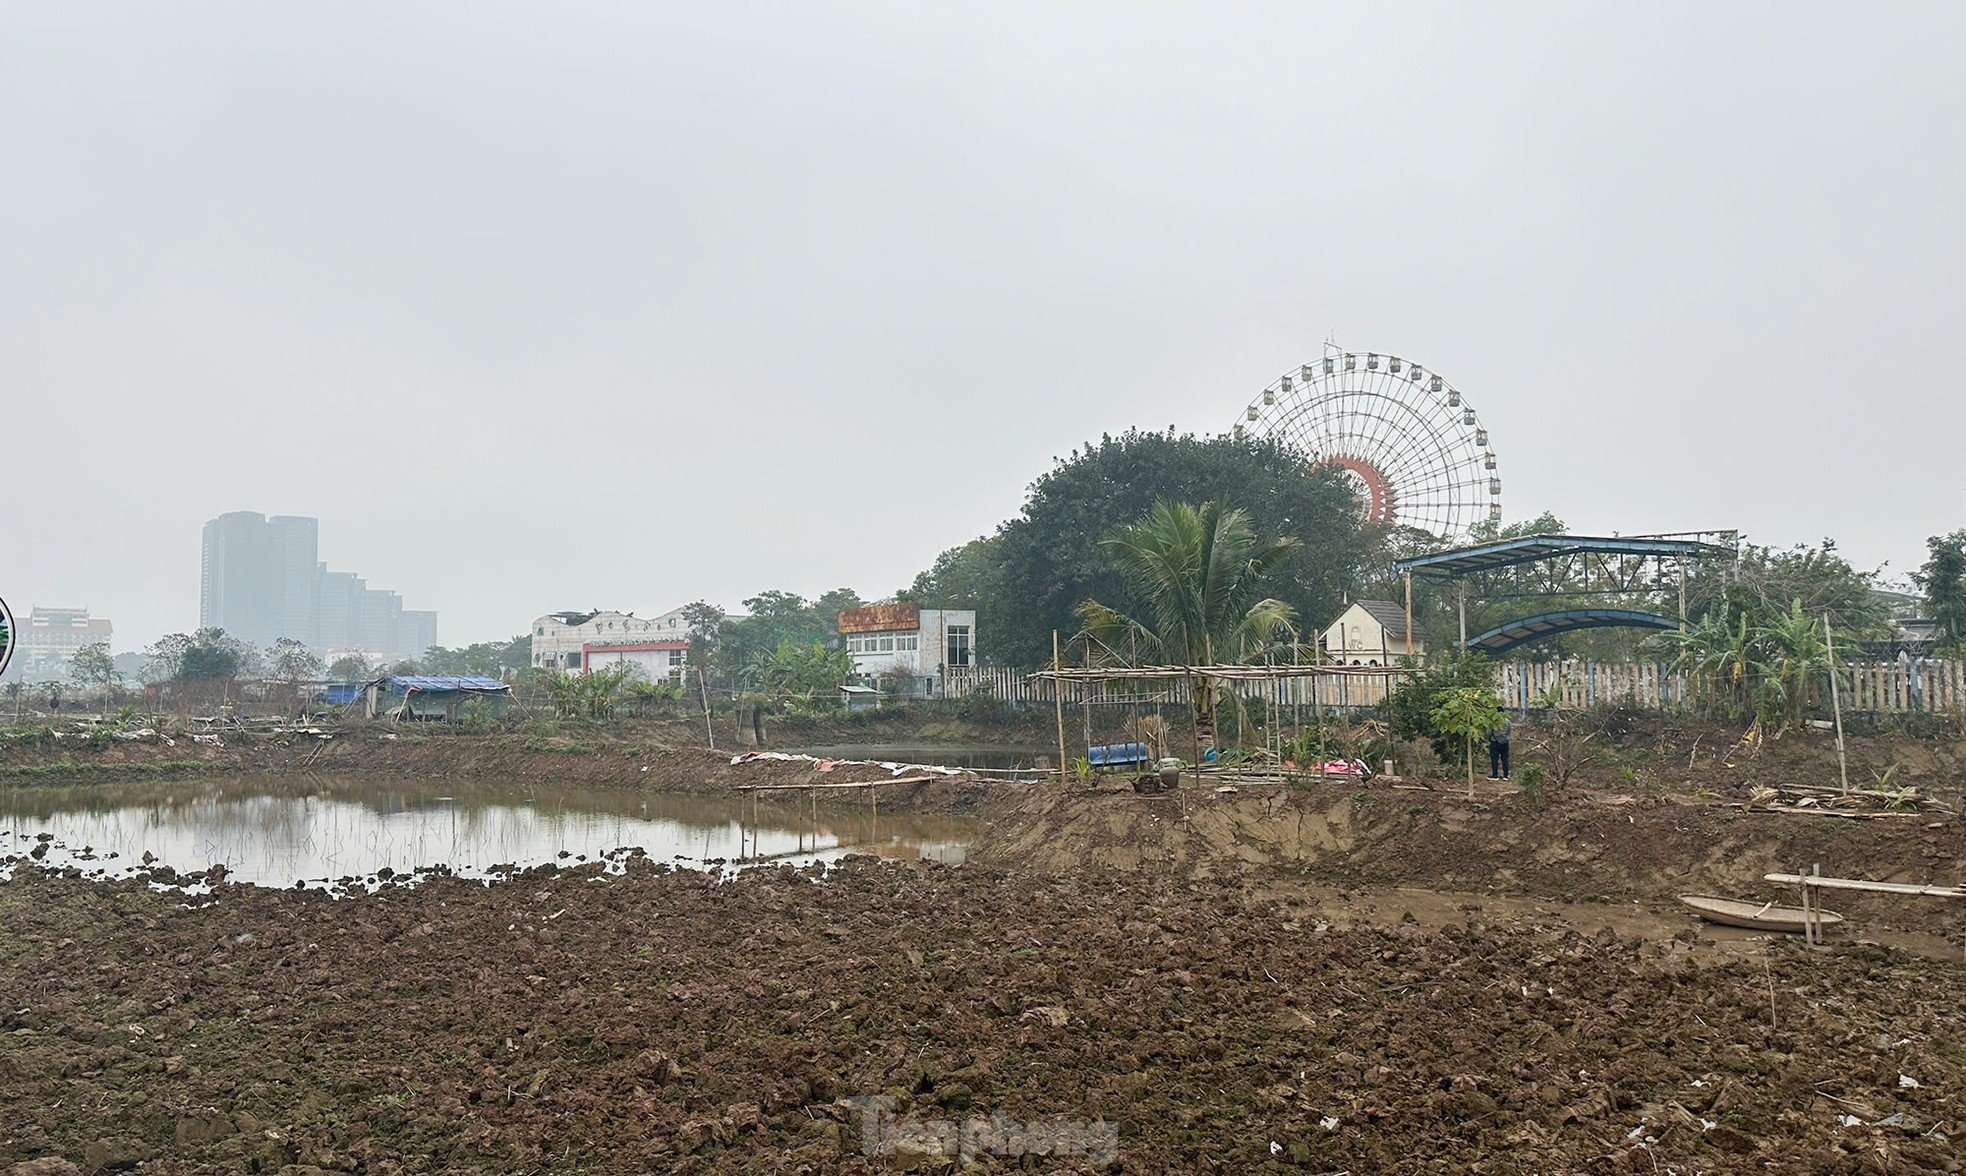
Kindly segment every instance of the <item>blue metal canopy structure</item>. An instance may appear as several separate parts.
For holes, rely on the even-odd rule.
[[[1470,577],[1536,564],[1548,565],[1539,572],[1548,582],[1545,595],[1578,595],[1572,576],[1585,578],[1585,595],[1622,595],[1657,589],[1667,561],[1677,559],[1681,621],[1686,610],[1686,560],[1732,555],[1737,532],[1722,531],[1629,537],[1550,534],[1504,539],[1396,560],[1394,569],[1405,576],[1409,616],[1412,608],[1412,580],[1415,575],[1455,582],[1458,599],[1460,645],[1500,653],[1535,638],[1586,628],[1624,626],[1672,628],[1681,623],[1632,609],[1577,609],[1552,612],[1511,622],[1469,641],[1467,634],[1466,596]],[[1530,573],[1518,571],[1511,578],[1520,582]],[[1647,567],[1658,569],[1648,583]]]
[[[1575,609],[1545,613],[1505,622],[1467,641],[1464,647],[1494,654],[1500,654],[1542,638],[1585,629],[1612,627],[1626,627],[1665,630],[1677,629],[1679,623],[1676,619],[1638,610],[1620,609]]]
[[[1702,557],[1729,554],[1728,547],[1682,537],[1605,537],[1558,534],[1523,537],[1446,550],[1396,561],[1393,568],[1398,572],[1449,579],[1455,579],[1507,567],[1580,555],[1659,557]]]

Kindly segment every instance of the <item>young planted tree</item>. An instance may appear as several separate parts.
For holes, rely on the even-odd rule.
[[[1160,501],[1147,517],[1101,543],[1139,605],[1137,617],[1093,599],[1077,609],[1091,636],[1108,649],[1145,662],[1184,667],[1248,663],[1277,648],[1296,616],[1293,608],[1279,599],[1256,597],[1262,580],[1282,566],[1300,546],[1294,538],[1259,539],[1246,512],[1214,502],[1197,505]],[[1198,739],[1212,743],[1217,683],[1202,673],[1186,674]]]
[[[1397,740],[1427,740],[1443,768],[1451,765],[1461,749],[1453,736],[1441,730],[1434,721],[1433,712],[1448,690],[1467,687],[1487,688],[1494,680],[1493,665],[1484,654],[1451,649],[1427,659],[1424,668],[1408,676],[1390,692],[1381,708],[1391,736]]]
[[[1474,746],[1477,739],[1483,739],[1501,726],[1505,714],[1493,691],[1485,687],[1455,687],[1441,692],[1433,711],[1433,721],[1440,730],[1465,741],[1468,794],[1470,799],[1474,799]]]
[[[324,669],[323,661],[299,640],[283,637],[274,641],[267,651],[267,666],[272,675],[291,686],[320,676]]]
[[[100,687],[103,693],[105,711],[114,704],[115,685],[120,676],[115,667],[108,643],[96,642],[79,648],[70,662],[70,675],[85,686]]]

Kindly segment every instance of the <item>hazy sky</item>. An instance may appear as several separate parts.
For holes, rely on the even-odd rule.
[[[200,525],[227,509],[318,515],[323,558],[438,612],[445,645],[514,634],[545,610],[601,605],[651,613],[701,597],[730,605],[760,589],[894,591],[938,553],[1015,513],[1026,485],[1075,443],[1134,424],[1219,432],[1275,374],[1318,354],[1323,339],[1413,358],[1460,384],[1493,431],[1511,519],[1553,509],[1584,531],[1733,528],[1777,544],[1834,536],[1860,565],[1916,566],[1927,535],[1966,524],[1958,344],[1966,255],[1965,6],[1957,4],[782,4],[0,3],[0,374],[7,515],[0,590],[13,605],[83,604],[115,620],[119,650],[196,624]]]

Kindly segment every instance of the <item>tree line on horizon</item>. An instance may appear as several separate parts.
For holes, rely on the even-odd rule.
[[[1343,472],[1312,464],[1276,439],[1237,434],[1210,436],[1131,430],[1077,448],[1032,483],[1018,512],[990,532],[944,551],[892,599],[928,607],[975,609],[977,652],[984,662],[1028,669],[1049,662],[1054,630],[1068,637],[1086,629],[1088,601],[1121,616],[1145,616],[1154,608],[1153,592],[1130,574],[1113,541],[1169,503],[1236,513],[1237,525],[1271,550],[1247,579],[1251,600],[1275,600],[1288,616],[1293,642],[1302,647],[1353,599],[1403,600],[1404,588],[1392,570],[1393,560],[1446,545],[1434,535],[1367,522]],[[1743,543],[1734,559],[1695,564],[1687,583],[1687,616],[1703,634],[1765,630],[1783,618],[1828,616],[1854,642],[1888,634],[1892,610],[1877,590],[1880,572],[1854,569],[1827,540],[1784,550]],[[690,658],[707,685],[732,694],[770,681],[772,694],[809,697],[816,679],[852,672],[837,632],[837,613],[867,603],[854,589],[837,588],[811,599],[775,588],[744,599],[745,616],[734,618],[700,600],[684,610],[694,630]],[[435,647],[389,666],[355,653],[328,664],[300,643],[285,638],[262,650],[216,629],[162,637],[145,650],[144,681],[188,683],[248,678],[353,680],[380,672],[530,676],[530,634],[455,648]],[[1931,538],[1926,563],[1911,577],[1948,653],[1966,649],[1966,530]],[[1476,576],[1469,584],[1470,633],[1528,610],[1583,606],[1591,600],[1580,584],[1527,582],[1522,568]],[[1527,656],[1680,657],[1686,648],[1670,636],[1602,630],[1566,635],[1524,651]],[[1451,644],[1457,623],[1451,591],[1415,580],[1415,629],[1437,649]],[[105,647],[89,647],[72,663],[74,680],[112,690],[120,679]],[[1477,541],[1564,531],[1564,521],[1547,511],[1533,520],[1477,528]],[[1676,592],[1662,587],[1647,604],[1669,615]]]

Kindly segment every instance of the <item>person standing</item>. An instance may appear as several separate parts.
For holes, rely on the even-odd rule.
[[[1509,717],[1504,713],[1499,725],[1489,733],[1490,780],[1510,780],[1510,740],[1512,728]]]

